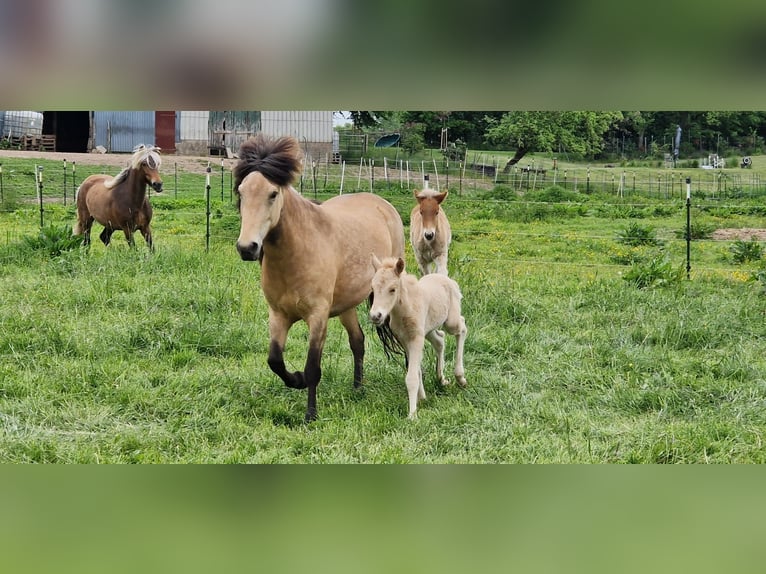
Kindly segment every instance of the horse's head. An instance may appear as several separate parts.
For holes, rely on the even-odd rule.
[[[418,202],[419,211],[422,219],[423,237],[426,241],[432,241],[436,235],[437,219],[442,201],[447,197],[448,191],[434,194],[428,193],[425,190],[413,192]]]
[[[382,262],[372,253],[371,262],[375,272],[372,281],[373,301],[370,309],[369,316],[372,323],[377,326],[383,326],[394,307],[398,302],[401,285],[401,277],[406,264],[402,258],[385,258]]]
[[[142,144],[135,148],[132,161],[132,167],[141,171],[145,181],[149,185],[157,192],[162,192],[163,184],[159,171],[161,160],[159,153],[160,148],[152,146],[150,148]]]
[[[236,247],[242,259],[248,261],[261,260],[262,256],[263,243],[270,230],[276,226],[279,221],[284,201],[285,190],[266,179],[260,172],[252,172],[243,179],[238,188],[238,201],[241,220],[241,228]]]
[[[234,168],[235,186],[241,219],[241,229],[237,244],[237,250],[243,260],[261,260],[263,253],[263,243],[269,233],[279,221],[288,187],[301,170],[301,155],[299,143],[295,138],[285,137],[274,140],[262,134],[247,140],[241,145],[239,155],[240,159]]]

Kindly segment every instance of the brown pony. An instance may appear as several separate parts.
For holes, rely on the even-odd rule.
[[[449,222],[443,210],[440,206],[448,194],[447,190],[441,193],[428,188],[413,192],[418,204],[412,209],[410,223],[410,239],[416,259],[422,275],[430,274],[433,265],[436,273],[447,275],[448,271],[447,267],[448,249],[451,242],[451,230]]]
[[[101,174],[88,176],[79,187],[76,194],[77,214],[78,219],[73,229],[75,235],[84,234],[84,245],[90,245],[90,233],[94,220],[105,226],[99,237],[105,245],[109,244],[113,232],[118,229],[122,229],[130,246],[134,246],[133,234],[138,228],[144,237],[149,248],[153,251],[153,244],[150,224],[152,216],[152,209],[146,194],[146,186],[150,184],[157,193],[162,192],[162,180],[158,171],[161,163],[159,148],[142,145],[136,147],[129,165],[115,177]]]
[[[242,144],[234,171],[236,191],[241,219],[241,230],[236,246],[243,261],[261,261],[261,286],[269,307],[270,346],[268,360],[269,367],[291,388],[308,388],[306,422],[317,417],[316,389],[321,377],[321,358],[326,337],[328,318],[337,316],[347,332],[354,362],[354,388],[361,384],[363,374],[364,336],[358,320],[356,306],[370,296],[373,270],[369,263],[371,252],[380,257],[404,257],[404,231],[400,215],[390,203],[372,194],[361,193],[336,196],[319,205],[301,196],[290,184],[300,171],[302,163],[299,144],[295,138],[285,137],[273,140],[259,134]],[[288,372],[284,361],[283,353],[288,331],[300,319],[308,324],[309,346],[304,371]]]

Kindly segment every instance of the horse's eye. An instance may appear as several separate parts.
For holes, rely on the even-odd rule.
[[[390,294],[394,294],[396,291],[396,289],[395,288],[391,288],[389,291]]]
[[[271,193],[269,196],[269,200],[272,201],[277,198],[278,192],[275,190],[271,192]]]

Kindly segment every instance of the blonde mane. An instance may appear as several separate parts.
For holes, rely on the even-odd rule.
[[[128,167],[124,168],[118,175],[111,179],[104,182],[104,186],[108,189],[112,189],[126,180],[131,170],[135,169],[139,169],[144,161],[152,169],[159,169],[161,162],[161,157],[159,154],[160,148],[155,146],[147,146],[143,143],[135,147]]]

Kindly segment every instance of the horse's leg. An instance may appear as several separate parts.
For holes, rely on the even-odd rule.
[[[425,394],[422,383],[421,365],[423,354],[424,337],[417,335],[407,344],[408,352],[408,366],[405,380],[406,386],[408,392],[409,406],[408,418],[412,420],[417,419],[417,404],[419,399],[425,399]]]
[[[459,385],[465,387],[467,384],[465,377],[463,361],[464,345],[465,339],[467,335],[467,329],[464,318],[465,317],[460,316],[460,327],[456,337],[455,371],[454,371],[456,379]]]
[[[134,235],[132,228],[129,226],[123,228],[124,234],[128,243],[131,248],[135,248]]]
[[[112,226],[106,225],[99,236],[104,245],[107,246],[109,245],[114,229],[110,227]]]
[[[291,373],[288,372],[285,364],[283,354],[288,331],[294,322],[284,315],[270,309],[269,316],[270,345],[268,359],[268,364],[272,371],[283,380],[286,386],[300,389],[307,388],[301,372]]]
[[[83,244],[86,246],[90,246],[90,238],[91,230],[94,220],[93,216],[88,216],[83,219],[83,224],[82,228],[84,236]]]
[[[441,385],[445,386],[449,384],[449,382],[444,376],[445,350],[445,337],[443,331],[439,330],[433,330],[426,335],[426,337],[433,347],[437,357],[436,364],[436,373]]]
[[[356,308],[352,308],[339,315],[339,320],[347,331],[354,362],[354,375],[353,384],[356,389],[361,386],[363,375],[363,362],[365,350],[364,345],[364,335],[359,323]]]
[[[316,399],[316,390],[321,378],[321,359],[327,331],[328,311],[322,312],[321,311],[306,319],[309,329],[309,347],[306,362],[303,373],[303,378],[308,389],[308,403],[304,421],[309,422],[315,420],[317,416]]]
[[[429,261],[425,257],[419,250],[415,249],[414,251],[416,260],[422,276],[429,274]]]
[[[448,275],[447,262],[448,257],[447,256],[447,252],[446,250],[434,259],[434,261],[436,268],[436,273],[439,274]]]
[[[454,374],[459,385],[464,387],[467,383],[465,378],[463,362],[464,346],[465,339],[467,335],[467,329],[464,317],[460,314],[461,312],[460,298],[455,294],[452,299],[451,306],[444,327],[450,334],[456,337],[455,367]]]
[[[143,236],[150,251],[154,252],[153,242],[152,237],[151,228],[148,224],[145,228],[141,228],[140,230]]]

